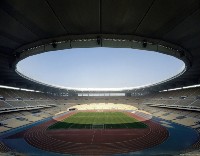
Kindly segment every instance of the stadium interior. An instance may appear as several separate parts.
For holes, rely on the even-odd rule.
[[[158,0],[81,0],[36,0],[32,1],[24,0],[1,0],[0,5],[0,155],[26,155],[30,156],[41,155],[59,156],[66,155],[109,155],[124,156],[128,155],[149,156],[199,155],[200,151],[200,57],[200,0],[168,0],[164,1]],[[129,48],[146,50],[158,52],[178,58],[186,64],[182,72],[167,80],[147,86],[138,88],[124,88],[120,90],[84,90],[65,88],[42,83],[24,75],[16,70],[17,63],[30,56],[50,51],[75,48],[92,48],[94,47]]]

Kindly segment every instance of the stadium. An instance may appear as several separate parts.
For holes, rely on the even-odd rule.
[[[47,155],[52,156],[75,155],[107,155],[124,156],[128,155],[153,156],[200,155],[200,54],[200,0],[194,0],[104,0],[0,0],[0,7],[0,155],[4,156],[17,155],[28,156]],[[177,74],[158,82],[136,87],[106,88],[92,88],[64,87],[37,80],[17,69],[20,62],[29,58],[46,53],[62,50],[106,48],[122,48],[143,50],[170,56],[184,62],[184,67]],[[81,62],[75,62],[78,66]],[[56,78],[62,77],[56,74]],[[54,59],[53,63],[58,63]]]

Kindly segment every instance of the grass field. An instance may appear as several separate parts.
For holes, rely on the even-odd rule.
[[[65,120],[60,121],[53,125],[52,125],[47,129],[114,129],[133,128],[145,128],[148,126],[143,123],[129,116],[122,112],[79,112],[69,117],[64,119]]]

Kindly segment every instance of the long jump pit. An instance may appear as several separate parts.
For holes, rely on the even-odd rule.
[[[94,128],[88,129],[63,129],[49,130],[49,127],[57,122],[69,117],[75,114],[75,112],[71,112],[61,116],[39,125],[35,126],[21,134],[27,143],[37,148],[47,151],[58,153],[76,155],[103,155],[124,154],[132,152],[140,151],[145,149],[153,147],[162,143],[168,138],[169,134],[166,128],[155,122],[151,120],[147,120],[130,112],[125,112],[130,116],[142,122],[147,125],[147,128],[137,129],[139,128],[115,129]]]

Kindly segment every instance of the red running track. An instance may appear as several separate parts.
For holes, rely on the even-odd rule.
[[[48,151],[59,153],[71,154],[84,155],[100,155],[119,154],[133,152],[138,151],[155,146],[160,144],[168,138],[168,132],[166,128],[150,120],[146,121],[142,118],[131,113],[127,113],[128,115],[133,117],[139,120],[148,125],[148,128],[140,129],[110,129],[96,130],[92,129],[78,130],[46,130],[49,126],[55,123],[59,120],[61,120],[73,114],[75,114],[71,113],[60,117],[55,120],[52,120],[34,127],[30,129],[24,133],[24,139],[31,145],[37,148]]]

